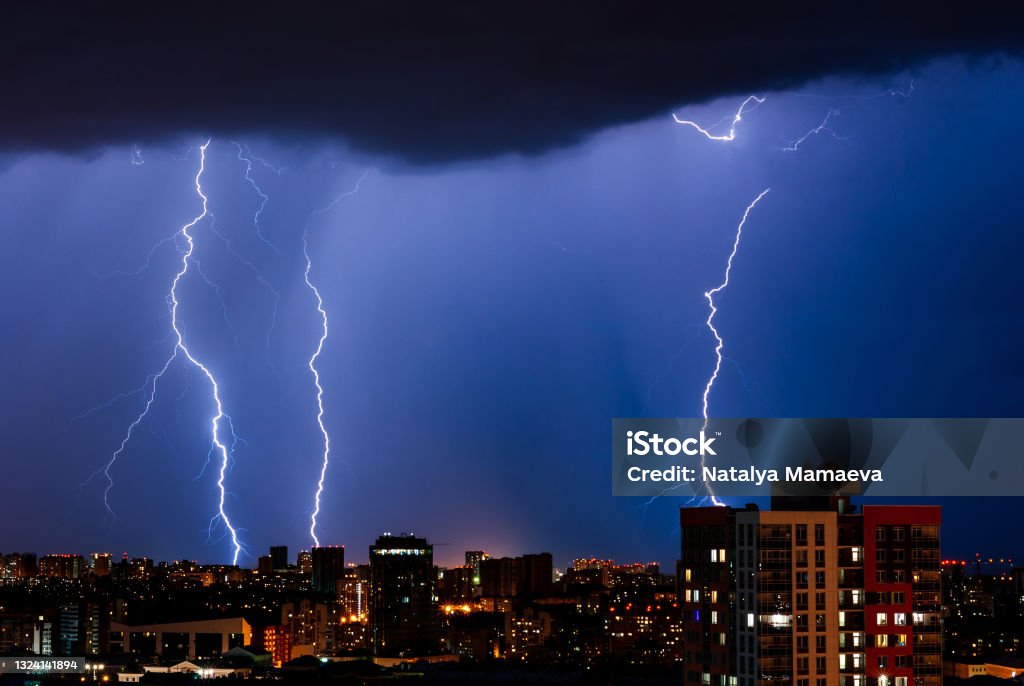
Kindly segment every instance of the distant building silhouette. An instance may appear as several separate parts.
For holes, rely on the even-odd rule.
[[[439,620],[436,587],[437,574],[433,562],[433,548],[425,539],[409,535],[393,536],[385,533],[369,549],[371,592],[369,610],[371,650],[374,656],[391,657],[429,655],[439,652]]]
[[[337,594],[337,584],[342,578],[345,569],[344,556],[345,551],[344,546],[334,546],[324,547],[312,547],[311,553],[312,559],[312,586],[317,592]]]

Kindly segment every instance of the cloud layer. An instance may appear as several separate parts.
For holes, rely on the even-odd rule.
[[[909,67],[942,54],[1017,53],[1024,44],[1024,5],[1006,0],[984,0],[969,7],[924,2],[797,3],[764,3],[745,9],[741,3],[547,2],[427,2],[365,0],[341,3],[292,2],[263,7],[241,3],[129,4],[86,2],[66,6],[54,17],[51,6],[23,5],[0,21],[0,149],[80,152],[104,144],[157,141],[184,134],[336,137],[361,151],[420,164],[479,159],[507,153],[531,154],[577,142],[595,131],[725,95],[788,88],[825,75],[875,75]]]

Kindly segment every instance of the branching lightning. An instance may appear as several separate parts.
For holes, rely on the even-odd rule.
[[[101,474],[108,480],[104,493],[104,503],[110,518],[115,516],[109,501],[109,495],[114,483],[110,471],[126,448],[136,429],[148,415],[156,398],[157,384],[180,354],[208,380],[216,410],[210,418],[211,444],[211,454],[216,453],[220,458],[217,486],[219,493],[217,513],[211,521],[211,530],[218,520],[222,522],[231,540],[233,548],[232,564],[236,564],[243,549],[239,536],[226,511],[226,475],[231,464],[233,448],[239,440],[234,431],[230,417],[225,413],[218,383],[213,373],[189,350],[179,319],[178,285],[187,274],[191,264],[196,264],[196,271],[200,269],[194,257],[195,241],[191,231],[204,220],[213,216],[208,207],[208,199],[202,188],[202,179],[206,163],[206,151],[210,141],[198,147],[200,155],[199,167],[194,178],[195,191],[202,203],[202,211],[189,222],[180,228],[172,238],[162,240],[158,246],[170,240],[183,242],[184,248],[178,248],[181,255],[181,266],[174,276],[167,297],[170,313],[171,326],[175,343],[173,350],[158,372],[150,375],[141,390],[149,389],[143,409],[129,426],[118,448],[107,463],[95,472],[82,486]],[[221,425],[226,422],[232,438],[231,448],[221,439]]]
[[[253,155],[249,148],[241,143],[232,141],[238,150],[237,159],[246,163],[245,178],[256,192],[259,197],[258,206],[253,218],[253,222],[256,233],[260,240],[279,255],[283,254],[280,249],[263,235],[260,224],[260,217],[269,201],[269,196],[264,193],[253,176],[253,163],[258,162],[280,174],[279,170]]]
[[[796,140],[790,142],[783,150],[789,152],[796,152],[803,143],[810,137],[824,133],[827,133],[837,140],[844,141],[849,140],[839,135],[835,130],[829,127],[829,122],[831,118],[840,114],[839,110],[835,108],[830,108],[821,123],[808,131]]]
[[[709,309],[709,313],[705,323],[715,339],[715,364],[712,372],[705,386],[702,397],[702,432],[707,429],[709,421],[709,397],[722,367],[724,342],[713,321],[718,310],[713,297],[729,286],[732,267],[741,242],[744,227],[751,212],[769,192],[771,188],[766,188],[747,206],[737,227],[732,249],[728,257],[723,280],[720,284],[704,293]],[[704,481],[704,489],[713,504],[717,506],[725,505],[718,498],[711,485]],[[705,456],[701,455],[701,468],[705,467]]]
[[[714,368],[702,395],[702,430],[706,430],[709,418],[708,411],[708,399],[720,371],[723,359],[722,352],[725,343],[712,323],[717,310],[712,297],[728,286],[733,260],[738,250],[742,235],[742,231],[750,212],[770,190],[765,188],[747,207],[737,228],[732,250],[728,258],[723,282],[713,289],[704,293],[711,309],[704,325],[710,330],[716,341],[715,352],[716,360]],[[714,125],[705,128],[690,120],[684,120],[674,113],[673,118],[676,123],[690,126],[710,140],[720,142],[730,142],[735,140],[737,126],[742,120],[744,113],[755,109],[765,102],[766,98],[751,95],[744,100],[732,117],[729,132],[723,135],[716,135],[711,132],[730,118],[724,118]],[[700,497],[699,505],[709,499],[717,506],[724,505],[718,499],[711,486],[705,482],[702,488],[707,494],[701,498],[699,489],[689,502],[693,502]],[[668,488],[644,502],[641,508],[645,513],[648,507],[658,498],[681,487],[681,483]],[[701,468],[705,466],[705,459],[701,455]]]
[[[273,300],[271,315],[271,322],[265,334],[265,353],[268,364],[273,372],[277,373],[270,357],[271,337],[277,323],[281,294],[252,261],[245,258],[237,251],[229,238],[211,225],[211,231],[220,238],[226,249],[236,260],[250,271],[256,280],[272,294]],[[263,235],[260,223],[260,217],[270,198],[258,185],[253,175],[253,163],[257,161],[279,174],[280,171],[252,154],[244,144],[232,141],[238,150],[237,159],[246,163],[245,178],[260,198],[253,216],[253,224],[257,238],[277,254],[282,255],[278,247]]]
[[[217,482],[219,492],[218,513],[220,519],[229,533],[233,547],[233,564],[237,564],[238,558],[243,549],[236,530],[226,512],[226,498],[225,479],[231,460],[229,448],[222,441],[220,435],[220,425],[222,420],[226,419],[230,427],[231,421],[224,411],[219,386],[212,372],[194,356],[187,346],[178,319],[179,302],[177,296],[177,287],[181,279],[186,275],[194,252],[195,242],[190,230],[209,215],[207,196],[203,192],[201,181],[205,166],[206,150],[210,142],[208,141],[200,147],[200,166],[195,178],[195,191],[202,201],[202,212],[190,222],[183,226],[180,233],[185,240],[187,247],[182,256],[181,269],[175,275],[170,291],[172,328],[177,338],[176,351],[180,350],[189,361],[200,370],[210,383],[212,396],[217,409],[210,422],[211,440],[221,458]]]
[[[325,481],[330,459],[330,437],[324,421],[323,389],[317,363],[329,334],[328,323],[328,316],[321,293],[311,279],[312,261],[309,251],[309,232],[310,224],[314,218],[328,213],[343,199],[357,193],[370,170],[366,170],[360,177],[353,188],[339,195],[328,205],[310,214],[305,224],[302,238],[303,252],[306,262],[304,273],[304,280],[314,297],[322,326],[316,347],[307,365],[312,375],[316,392],[317,412],[317,422],[323,441],[323,454],[320,472],[314,497],[314,504],[309,532],[315,546],[319,547],[320,543],[316,533]]]
[[[723,356],[724,341],[714,325],[714,319],[717,312],[714,296],[722,292],[729,284],[732,265],[741,241],[743,229],[750,213],[770,190],[766,188],[747,206],[737,227],[732,250],[727,261],[723,282],[704,294],[710,310],[705,325],[711,332],[715,340],[715,365],[702,393],[702,428],[706,430],[709,419],[708,408],[710,395],[720,372],[724,359],[734,364],[745,384],[750,384],[736,362]],[[712,133],[730,119],[729,115],[712,125],[705,127],[691,120],[682,119],[676,114],[672,115],[675,122],[693,128],[711,141],[728,142],[735,140],[738,125],[743,119],[743,115],[755,109],[765,102],[766,98],[753,95],[746,98],[731,117],[731,123],[727,134]],[[794,153],[812,136],[827,134],[837,141],[848,141],[831,127],[831,121],[841,113],[838,108],[830,107],[819,124],[788,144],[781,150]],[[808,93],[785,93],[792,96],[804,98],[829,99],[872,100],[885,97],[909,98],[915,90],[915,83],[912,78],[906,88],[890,88],[882,92],[870,95],[827,95]],[[702,490],[707,494],[703,496],[697,491],[689,502],[701,504],[710,499],[714,505],[722,505],[710,485],[705,482]],[[682,484],[677,484],[652,497],[641,505],[643,512],[659,497],[680,488]],[[705,459],[701,456],[701,465],[703,469]],[[648,388],[648,403],[652,390]]]
[[[713,323],[714,318],[718,311],[713,297],[729,286],[732,266],[741,242],[743,230],[750,213],[769,192],[771,188],[766,188],[747,206],[738,225],[732,249],[728,257],[723,282],[714,288],[703,293],[709,305],[709,314],[705,322],[716,341],[715,352],[716,360],[713,371],[706,384],[702,398],[702,417],[704,421],[702,429],[706,429],[709,419],[708,410],[709,396],[720,371],[723,359],[722,351],[724,347],[724,342]]]
[[[681,119],[675,114],[672,115],[676,123],[692,127],[710,140],[714,141],[725,142],[733,141],[736,136],[736,128],[741,121],[745,112],[752,111],[765,102],[765,98],[751,95],[742,103],[732,118],[730,127],[727,134],[719,135],[715,135],[710,131],[728,119],[724,119],[711,127],[705,128],[693,121]],[[755,105],[750,106],[751,102]]]
[[[722,283],[703,293],[709,308],[709,313],[705,321],[705,325],[712,335],[716,343],[714,350],[715,362],[712,372],[704,388],[701,402],[703,419],[701,430],[705,432],[709,423],[709,398],[722,367],[723,359],[724,340],[713,323],[718,310],[714,298],[729,286],[733,263],[739,249],[745,225],[751,212],[770,191],[768,187],[757,195],[744,211],[737,227],[731,251],[728,256]],[[705,496],[701,497],[700,502],[710,499],[715,506],[723,506],[710,484],[703,480],[702,490],[706,492]],[[656,499],[680,487],[681,483],[668,488],[644,503],[644,510]],[[706,466],[705,457],[701,455],[700,460],[701,470]],[[699,489],[690,502],[696,500],[700,494]]]

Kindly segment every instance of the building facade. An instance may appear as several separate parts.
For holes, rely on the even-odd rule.
[[[395,536],[384,534],[369,548],[370,566],[370,601],[369,608],[370,646],[373,655],[383,657],[402,657],[432,655],[440,650],[438,602],[436,591],[437,574],[433,564],[432,547],[425,539],[409,535]]]
[[[771,511],[723,507],[681,508],[680,517],[682,541],[679,587],[683,619],[684,683],[706,686],[765,686],[782,682],[802,686],[929,686],[941,684],[941,609],[939,540],[940,508],[924,506],[866,506],[858,514],[845,496],[825,498],[773,498]]]
[[[315,547],[311,548],[312,576],[312,585],[315,590],[322,593],[336,594],[338,581],[340,581],[345,569],[345,546],[328,546],[326,547]]]

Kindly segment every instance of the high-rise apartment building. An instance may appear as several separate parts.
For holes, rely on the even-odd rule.
[[[38,572],[40,576],[68,579],[77,579],[82,577],[88,569],[85,560],[80,554],[50,554],[39,559]]]
[[[369,548],[371,593],[369,608],[371,654],[378,656],[412,656],[433,654],[439,651],[439,618],[436,591],[437,576],[433,563],[433,549],[426,539],[404,534],[396,536],[384,534]]]
[[[682,542],[679,586],[683,620],[684,683],[706,686],[766,686],[785,682],[798,686],[929,686],[941,684],[940,508],[929,506],[866,506],[857,514],[847,497],[824,498],[773,498],[771,511],[723,507],[681,508],[680,515]]]
[[[323,593],[336,594],[338,581],[342,578],[345,568],[344,556],[345,550],[344,546],[323,546],[311,548],[312,561],[311,580],[314,590]]]
[[[97,576],[109,576],[111,571],[112,557],[111,553],[92,553],[92,572]]]
[[[271,559],[271,569],[275,571],[287,571],[288,567],[288,547],[283,545],[271,546],[269,549],[269,555]]]

